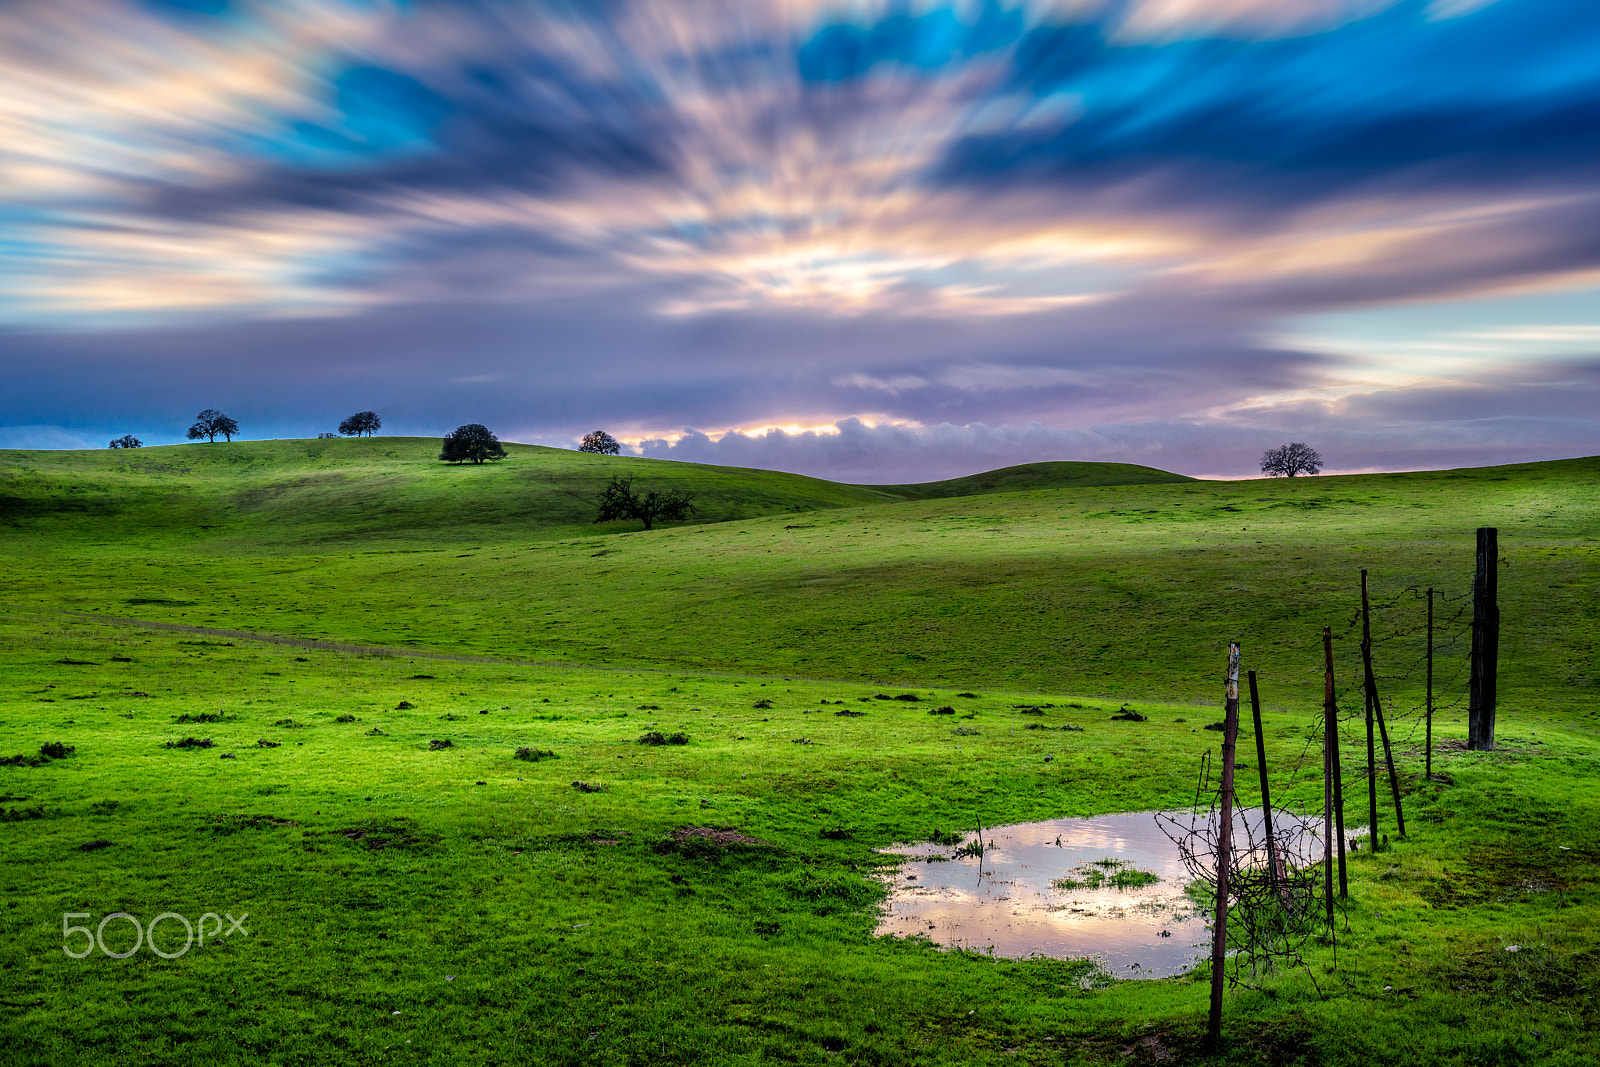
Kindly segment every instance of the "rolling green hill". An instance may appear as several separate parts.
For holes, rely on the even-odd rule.
[[[1188,477],[1139,465],[1120,463],[1055,461],[1017,465],[965,477],[933,482],[898,485],[876,485],[867,487],[907,499],[932,499],[970,496],[990,493],[1097,486],[1155,484],[1195,481]]]
[[[175,446],[134,452],[0,452],[0,492],[11,567],[12,604],[366,643],[580,663],[620,663],[926,683],[1066,689],[1109,696],[1183,698],[1210,692],[1216,648],[1240,639],[1272,699],[1319,700],[1321,625],[1347,632],[1362,568],[1371,569],[1386,670],[1414,701],[1421,589],[1459,599],[1471,583],[1473,527],[1498,525],[1509,566],[1502,583],[1507,626],[1505,685],[1530,699],[1592,692],[1600,546],[1600,459],[1454,471],[1228,482],[1198,482],[1141,468],[1044,464],[916,487],[859,487],[776,473],[512,446],[507,461],[482,467],[439,464],[429,440],[383,438]],[[640,486],[685,488],[697,493],[698,522],[644,532],[634,523],[590,524],[588,498],[615,472],[638,476]],[[1458,600],[1448,601],[1454,643],[1444,655],[1460,657]],[[1122,474],[1145,482],[1081,485]]]
[[[613,475],[635,478],[640,489],[680,489],[694,493],[696,524],[917,499],[1025,489],[1186,480],[1179,476],[1131,465],[1086,463],[1033,464],[946,482],[884,487],[847,485],[789,473],[628,457],[601,456],[554,448],[508,444],[506,460],[476,466],[439,463],[437,441],[430,438],[259,441],[151,447],[137,450],[53,451],[0,450],[0,524],[37,531],[71,529],[89,521],[98,538],[182,531],[259,547],[313,546],[378,540],[411,542],[450,541],[466,529],[502,527],[506,533],[548,535],[590,525],[599,491]]]

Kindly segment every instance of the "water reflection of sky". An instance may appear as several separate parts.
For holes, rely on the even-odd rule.
[[[984,830],[985,856],[952,858],[954,848],[925,843],[898,845],[886,850],[908,858],[891,880],[891,893],[877,933],[904,936],[924,935],[941,946],[990,949],[998,956],[1094,957],[1116,977],[1166,977],[1184,972],[1210,949],[1206,918],[1193,909],[1183,890],[1189,878],[1174,844],[1161,830],[1152,812],[1060,819]],[[1140,888],[1055,888],[1053,880],[1081,876],[1075,869],[1109,857],[1158,876],[1159,882]]]

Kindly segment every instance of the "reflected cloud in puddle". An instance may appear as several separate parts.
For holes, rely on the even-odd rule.
[[[1015,958],[1037,955],[1097,959],[1108,973],[1119,978],[1163,978],[1183,973],[1210,950],[1206,917],[1195,910],[1184,890],[1189,878],[1176,845],[1161,831],[1151,811],[1053,820],[985,829],[983,857],[958,855],[952,847],[925,843],[895,845],[882,851],[908,858],[890,881],[890,895],[876,933],[904,936],[925,936],[943,947],[993,950],[996,955]],[[1143,887],[1055,887],[1056,879],[1083,877],[1085,869],[1106,858],[1158,877]],[[1257,824],[1259,811],[1240,815]]]

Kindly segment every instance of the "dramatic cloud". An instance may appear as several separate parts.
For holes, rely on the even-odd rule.
[[[984,465],[1047,458],[1128,459],[1195,473],[1249,473],[1262,443],[1314,425],[1335,468],[1429,465],[1594,451],[1595,429],[1561,375],[1600,354],[1600,139],[1600,8],[1581,0],[1099,0],[822,3],[818,0],[629,0],[581,5],[515,0],[420,4],[365,0],[15,0],[0,6],[0,417],[6,441],[93,442],[121,432],[174,441],[194,408],[227,406],[255,437],[316,432],[354,408],[384,405],[385,430],[437,434],[462,421],[489,421],[504,437],[567,444],[599,424],[648,454],[762,464],[871,481],[962,473]]]

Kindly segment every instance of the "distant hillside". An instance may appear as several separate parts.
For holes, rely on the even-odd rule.
[[[562,449],[507,443],[507,459],[478,466],[439,463],[437,438],[380,437],[347,439],[214,442],[117,450],[0,450],[0,523],[46,530],[93,517],[101,537],[133,536],[142,531],[183,532],[259,545],[326,544],[391,540],[452,542],[491,526],[527,532],[593,531],[594,500],[613,475],[634,476],[640,489],[681,489],[694,493],[695,524],[897,501],[896,495],[788,473],[628,457],[608,457]]]
[[[1053,461],[1017,465],[960,478],[925,483],[861,486],[910,500],[934,499],[1031,490],[1190,482],[1192,478],[1140,465],[1120,463]]]
[[[133,537],[145,532],[164,532],[259,546],[366,544],[385,541],[452,543],[484,527],[504,527],[528,535],[547,536],[630,528],[626,522],[593,528],[594,500],[613,475],[634,477],[640,489],[680,489],[694,494],[695,525],[776,515],[1015,491],[1190,482],[1182,476],[1132,464],[1053,462],[1027,464],[945,481],[908,485],[851,485],[782,472],[620,456],[602,456],[555,448],[507,443],[507,459],[477,466],[439,463],[437,438],[378,437],[201,443],[122,450],[0,450],[0,523],[39,530],[94,518],[101,537]]]

